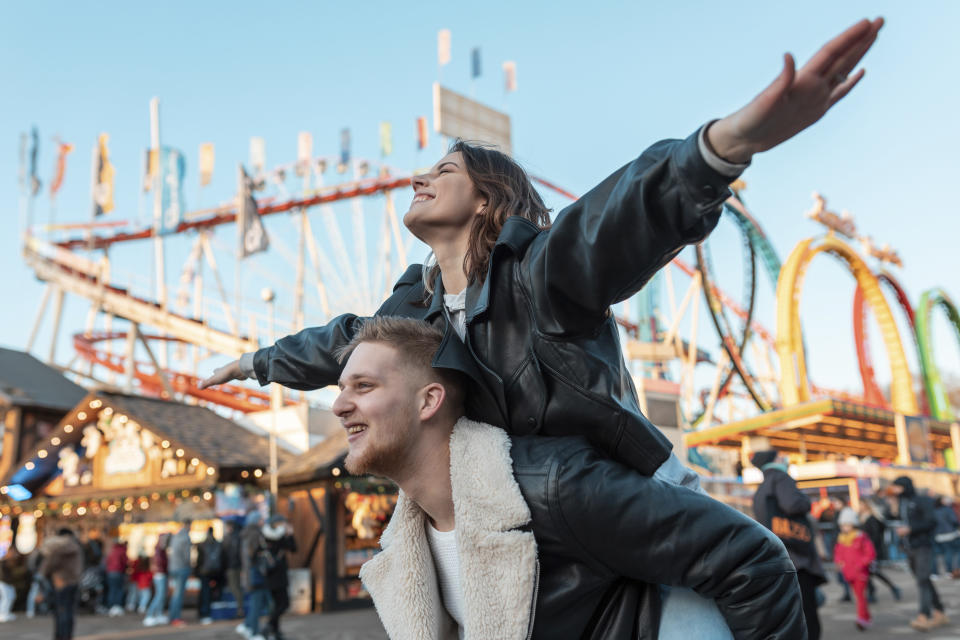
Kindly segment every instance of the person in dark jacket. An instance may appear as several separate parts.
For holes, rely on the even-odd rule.
[[[243,590],[241,580],[242,569],[240,529],[236,520],[227,520],[226,525],[226,532],[222,541],[224,555],[226,583],[237,604],[236,618],[244,618],[243,603]]]
[[[273,640],[284,640],[280,627],[279,621],[282,614],[286,612],[290,605],[289,596],[289,580],[288,575],[289,565],[287,557],[288,553],[295,553],[297,548],[289,522],[282,516],[278,514],[271,517],[268,522],[264,524],[261,530],[264,538],[266,551],[269,555],[270,560],[267,564],[265,583],[271,597],[270,613],[267,628],[268,636]]]
[[[816,598],[816,587],[827,581],[813,538],[817,533],[810,516],[811,500],[798,489],[795,481],[787,472],[787,466],[775,450],[757,451],[750,460],[754,465],[762,470],[764,478],[753,499],[753,509],[756,520],[773,531],[785,544],[796,570],[802,598],[803,609],[810,640],[819,640],[821,631]],[[804,530],[804,521],[808,522]]]
[[[208,526],[206,537],[197,547],[197,559],[195,572],[200,582],[200,590],[198,606],[198,615],[201,624],[212,624],[211,607],[214,594],[218,591],[218,586],[222,580],[224,568],[222,543],[215,538],[213,528]]]
[[[934,568],[933,543],[933,534],[936,524],[933,499],[928,496],[917,493],[911,479],[906,476],[899,476],[888,489],[895,501],[897,519],[904,523],[896,529],[904,546],[911,570],[917,583],[919,602],[919,615],[910,623],[913,628],[925,631],[949,623],[942,603],[930,577]]]
[[[54,640],[71,640],[73,636],[75,603],[79,581],[84,568],[84,551],[71,530],[67,528],[61,528],[56,535],[46,539],[41,547],[43,556],[39,571],[53,586],[53,605],[55,626],[54,631]]]
[[[601,453],[583,437],[509,437],[504,430],[463,417],[464,390],[455,375],[430,363],[444,335],[430,324],[411,319],[380,317],[365,323],[343,354],[346,364],[340,380],[341,391],[332,408],[348,433],[349,451],[344,464],[352,474],[374,473],[395,480],[401,489],[398,503],[380,543],[384,550],[363,566],[360,575],[391,638],[455,638],[461,628],[467,638],[590,638],[612,640],[657,638],[661,628],[660,584],[690,588],[716,602],[734,639],[802,640],[806,635],[796,572],[780,541],[755,521],[705,495],[643,475]],[[698,638],[723,637],[690,634]]]
[[[936,496],[934,516],[936,521],[934,536],[934,547],[936,554],[943,558],[944,574],[956,578],[960,577],[960,521],[953,509],[951,499],[943,496]],[[936,573],[936,562],[934,569]]]
[[[888,586],[894,599],[898,601],[903,597],[901,591],[882,570],[881,562],[887,559],[885,532],[887,527],[883,520],[883,515],[870,498],[861,498],[860,503],[860,515],[861,529],[870,539],[876,551],[877,560],[870,569],[870,579],[868,583],[868,599],[870,603],[876,602],[876,592],[873,578],[877,578]]]

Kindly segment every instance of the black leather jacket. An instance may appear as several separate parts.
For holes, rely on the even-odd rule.
[[[433,366],[456,369],[469,377],[467,417],[504,428],[513,435],[585,435],[607,454],[650,476],[669,456],[671,444],[640,412],[633,383],[623,359],[617,326],[608,307],[633,295],[686,245],[702,240],[716,225],[729,180],[709,167],[698,150],[696,133],[685,140],[659,141],[558,214],[551,228],[544,231],[519,216],[508,218],[492,251],[486,280],[467,287],[466,306],[467,336],[464,344],[447,321],[441,285],[426,305],[420,265],[412,265],[396,284],[393,293],[376,313],[425,319],[445,330],[445,337]],[[297,389],[313,389],[336,383],[341,369],[332,352],[351,339],[361,318],[346,313],[325,326],[305,329],[255,353],[254,369],[260,384],[275,382]]]
[[[658,584],[685,586],[715,600],[736,639],[804,640],[807,636],[796,572],[780,540],[759,523],[701,493],[639,476],[635,471],[605,458],[583,438],[535,438],[514,438],[511,453],[515,478],[529,507],[540,567],[539,582],[533,628],[533,639],[573,638],[615,640],[655,639],[658,635],[660,604]]]

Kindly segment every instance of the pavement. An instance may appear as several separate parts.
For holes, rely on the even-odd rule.
[[[914,637],[930,640],[957,640],[960,636],[960,580],[942,579],[934,582],[953,624],[928,632],[917,632],[909,627],[909,622],[917,613],[916,589],[912,577],[903,566],[885,567],[885,572],[903,591],[902,601],[894,601],[889,590],[881,583],[877,583],[878,602],[870,606],[874,621],[873,629],[859,633],[854,626],[855,606],[853,602],[841,602],[842,588],[833,581],[823,587],[827,600],[820,610],[824,640],[858,637],[873,640],[890,640]],[[189,624],[185,627],[142,627],[140,616],[129,614],[116,618],[88,615],[77,616],[75,640],[221,640],[238,640],[242,637],[235,633],[236,621],[218,621],[208,625],[199,625],[190,618],[192,610],[187,612]],[[373,608],[352,611],[302,615],[286,615],[282,621],[283,633],[291,640],[387,640],[386,636]],[[0,640],[48,640],[52,635],[52,620],[49,616],[28,619],[19,613],[16,621],[0,624]]]

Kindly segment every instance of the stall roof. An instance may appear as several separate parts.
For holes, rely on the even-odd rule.
[[[771,445],[782,451],[805,451],[811,454],[839,454],[880,459],[896,459],[898,451],[894,422],[896,413],[890,410],[844,400],[828,398],[768,412],[754,417],[684,434],[684,442],[689,447],[704,445],[739,448],[744,437],[767,436]],[[942,450],[951,446],[950,424],[929,419],[929,437],[936,449]]]
[[[346,431],[341,429],[300,455],[294,457],[279,467],[278,472],[278,484],[286,486],[301,484],[323,479],[330,478],[333,467],[341,465],[349,449]]]
[[[28,353],[0,347],[0,404],[41,408],[67,411],[71,409],[87,394],[87,390],[66,378],[56,369],[43,363]]]

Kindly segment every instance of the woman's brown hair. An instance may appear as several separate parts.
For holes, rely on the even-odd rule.
[[[506,154],[488,145],[457,139],[449,148],[448,153],[459,152],[463,157],[467,173],[476,189],[487,200],[484,210],[473,219],[469,243],[463,266],[469,282],[483,282],[487,273],[491,251],[507,218],[516,215],[526,218],[542,229],[548,228],[550,224],[549,210],[523,168]],[[434,265],[426,275],[425,282],[428,292],[432,292],[440,268]]]

